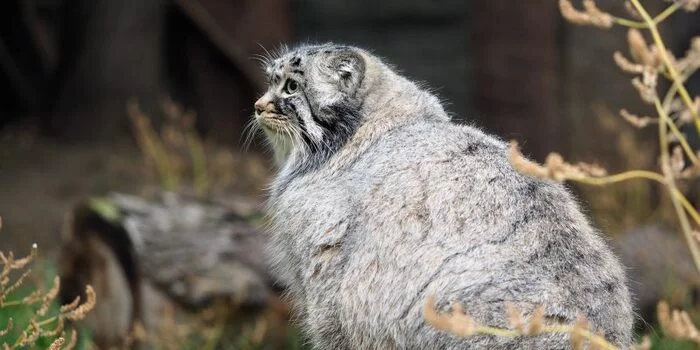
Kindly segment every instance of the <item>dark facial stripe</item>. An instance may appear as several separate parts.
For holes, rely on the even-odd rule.
[[[312,119],[320,126],[327,131],[332,131],[333,125],[327,121],[319,117],[314,113],[312,113]]]

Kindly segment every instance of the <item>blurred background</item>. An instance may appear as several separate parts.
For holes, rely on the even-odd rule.
[[[61,248],[74,238],[65,219],[74,215],[84,199],[119,191],[148,199],[163,189],[192,191],[205,197],[247,198],[253,207],[259,202],[272,169],[269,155],[260,139],[244,146],[253,103],[265,88],[262,73],[253,57],[284,44],[333,41],[365,47],[395,65],[403,74],[434,89],[458,122],[473,124],[505,139],[518,139],[525,153],[541,162],[550,151],[560,152],[567,160],[596,162],[612,172],[630,168],[655,169],[657,148],[653,130],[635,130],[617,115],[621,107],[642,115],[653,111],[641,102],[629,79],[611,60],[614,50],[627,51],[626,30],[617,27],[607,31],[565,23],[554,0],[507,1],[503,0],[385,1],[267,0],[4,0],[0,5],[0,215],[4,222],[0,236],[0,250],[24,251],[35,241],[46,258],[61,259]],[[640,181],[606,189],[574,188],[596,224],[612,237],[622,237],[624,232],[654,224],[674,233],[673,215],[661,190],[656,185]],[[698,13],[679,12],[664,24],[662,32],[671,51],[682,57],[692,37],[700,34]],[[598,0],[598,7],[624,17],[630,17],[622,1]],[[656,14],[669,4],[664,1],[645,1],[648,11]],[[698,282],[691,263],[680,279],[689,285]],[[700,94],[700,79],[697,75],[687,83],[691,96]],[[700,189],[690,186],[688,195],[697,207]],[[698,148],[697,132],[691,141]],[[640,249],[649,249],[651,244],[640,244]],[[688,254],[682,247],[677,254]]]

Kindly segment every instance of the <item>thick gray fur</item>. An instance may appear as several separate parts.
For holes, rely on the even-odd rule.
[[[274,149],[280,170],[270,188],[269,209],[271,218],[269,254],[279,275],[288,285],[299,321],[315,349],[561,349],[570,347],[567,334],[545,334],[534,337],[475,336],[465,339],[432,329],[424,320],[422,310],[427,297],[435,294],[440,310],[447,311],[457,302],[481,324],[507,328],[504,302],[512,302],[528,317],[538,305],[544,305],[548,322],[573,323],[581,314],[611,342],[627,348],[632,338],[633,315],[623,268],[564,186],[519,175],[507,161],[507,144],[472,127],[452,123],[437,97],[398,74],[372,54],[358,48],[329,44],[285,50],[265,62],[271,88],[256,104],[256,118]]]

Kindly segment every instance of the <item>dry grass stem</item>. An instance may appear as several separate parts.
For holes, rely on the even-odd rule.
[[[582,316],[573,325],[559,324],[546,324],[544,307],[540,306],[534,310],[533,314],[527,322],[523,321],[521,311],[517,310],[513,304],[505,303],[506,318],[509,323],[510,329],[501,328],[481,325],[470,316],[465,313],[461,304],[455,303],[451,311],[447,313],[441,313],[436,310],[435,297],[430,295],[424,305],[423,314],[427,323],[436,329],[462,337],[469,337],[481,334],[487,334],[506,337],[531,336],[547,333],[561,333],[570,335],[574,349],[582,349],[586,341],[590,343],[590,348],[594,348],[614,350],[619,349],[609,342],[605,338],[590,331],[588,323]]]
[[[585,343],[586,339],[584,335],[583,331],[589,329],[590,325],[584,316],[579,316],[573,325],[573,328],[571,334],[571,343],[573,349],[582,349]]]
[[[15,302],[5,302],[8,295],[19,288],[24,282],[29,275],[31,270],[25,271],[13,282],[11,281],[10,274],[14,271],[20,270],[26,267],[27,264],[34,260],[37,254],[37,247],[35,243],[29,255],[20,259],[14,259],[14,253],[11,251],[6,255],[0,251],[0,261],[3,266],[0,272],[0,308],[8,305],[12,305]]]
[[[188,190],[192,189],[198,195],[202,195],[230,184],[232,171],[235,166],[230,164],[230,150],[206,144],[195,127],[196,113],[183,107],[169,98],[164,98],[161,104],[163,119],[157,128],[153,125],[151,116],[141,110],[135,101],[129,101],[128,110],[132,123],[134,134],[145,161],[147,170],[154,170],[160,181],[160,185],[167,190],[174,191]]]
[[[639,0],[629,0],[627,4],[628,12],[643,19],[642,23],[614,17],[597,9],[591,0],[584,3],[585,11],[576,10],[569,0],[560,0],[559,5],[563,16],[573,23],[596,25],[594,18],[605,19],[605,28],[609,25],[608,21],[630,27],[627,34],[627,40],[632,60],[628,60],[619,52],[614,52],[614,61],[622,71],[639,75],[632,80],[632,84],[639,93],[642,100],[655,106],[658,118],[637,116],[623,109],[619,112],[628,123],[641,128],[655,122],[658,126],[658,135],[661,173],[641,170],[633,170],[610,176],[606,176],[590,171],[584,164],[572,165],[564,161],[561,156],[555,153],[550,154],[542,166],[527,159],[520,154],[516,143],[511,143],[509,157],[514,168],[524,174],[560,182],[570,180],[593,185],[605,185],[625,180],[642,178],[655,181],[667,187],[672,203],[695,263],[700,270],[700,247],[689,220],[688,215],[700,226],[700,214],[677,187],[676,180],[700,176],[700,152],[693,149],[678,126],[692,121],[700,133],[700,97],[692,99],[684,85],[685,81],[700,68],[700,37],[693,38],[690,48],[682,58],[676,59],[667,48],[659,33],[658,26],[680,8],[689,11],[697,10],[699,0],[678,0],[656,16],[652,18]],[[666,91],[663,104],[657,92],[659,74],[669,79],[673,85]],[[648,30],[654,44],[648,44],[639,28]],[[670,151],[670,142],[677,142],[681,145]],[[690,159],[691,165],[687,167],[685,158]]]
[[[640,15],[629,1],[625,1],[625,5],[624,3],[625,9],[629,15],[638,20],[639,20],[643,19],[641,15]]]
[[[77,344],[78,338],[77,331],[74,329],[72,329],[71,332],[70,342],[65,346],[65,350],[71,350],[75,348]]]
[[[698,133],[700,133],[700,115],[696,112],[692,110],[692,100],[687,90],[683,84],[684,79],[679,74],[671,59],[664,42],[658,30],[657,25],[661,22],[652,18],[638,0],[630,0],[632,4],[644,19],[653,38],[654,43],[658,50],[658,55],[663,63],[664,68],[684,103],[690,110]],[[682,2],[677,2],[670,6],[670,9],[674,9],[679,7]],[[664,11],[664,13],[671,13],[674,11]]]
[[[693,105],[689,108],[683,108],[679,111],[678,116],[679,125],[680,124],[686,124],[692,122],[693,119],[692,115],[694,111],[696,113],[700,113],[700,97],[696,97],[693,102]]]
[[[31,269],[26,269],[15,280],[11,281],[10,272],[25,269],[27,265],[37,257],[37,247],[35,243],[29,255],[20,259],[15,259],[12,251],[6,254],[0,252],[0,260],[3,265],[0,275],[0,308],[21,307],[31,307],[33,314],[31,314],[27,325],[19,328],[20,332],[12,345],[6,343],[2,344],[2,349],[34,348],[39,338],[49,338],[60,337],[52,342],[51,348],[61,348],[65,341],[64,333],[66,326],[66,320],[78,320],[84,318],[87,312],[94,308],[96,297],[91,285],[86,287],[87,301],[81,305],[78,297],[72,303],[57,307],[53,307],[60,288],[60,279],[55,277],[50,288],[45,293],[38,287],[28,295],[18,300],[5,301],[7,295],[18,289],[28,278],[31,273]],[[18,326],[10,318],[4,329],[0,329],[0,336],[6,336]],[[70,349],[75,346],[76,336],[75,329],[73,329],[72,345],[65,348]],[[58,313],[52,316],[46,316],[50,313]],[[38,308],[34,309],[38,302]]]
[[[44,337],[54,337],[59,335],[62,334],[65,328],[65,322],[64,318],[60,317],[61,318],[58,318],[57,324],[55,328],[51,330],[45,330],[45,329],[41,331],[41,336]]]

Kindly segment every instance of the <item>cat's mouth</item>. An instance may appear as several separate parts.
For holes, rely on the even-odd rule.
[[[260,126],[264,128],[268,129],[272,131],[280,131],[288,127],[289,122],[289,118],[285,115],[271,112],[264,112],[262,113],[256,114],[256,119]]]

